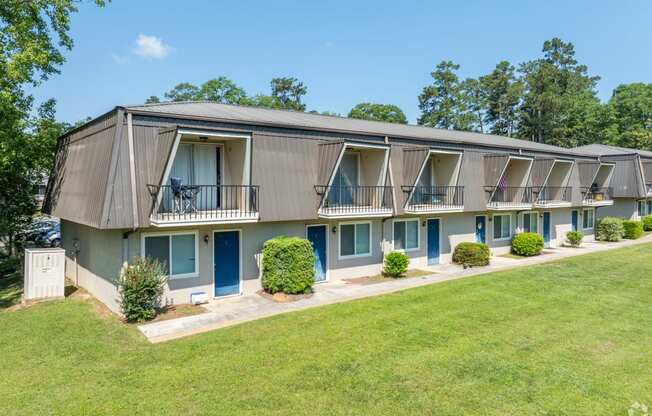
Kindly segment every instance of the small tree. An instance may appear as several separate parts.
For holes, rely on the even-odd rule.
[[[384,273],[389,276],[397,278],[406,272],[408,268],[409,260],[408,256],[400,252],[395,251],[389,253],[385,256],[384,263]]]
[[[119,281],[120,304],[122,312],[128,321],[133,322],[141,322],[152,319],[156,316],[156,310],[160,305],[167,281],[166,271],[159,261],[154,259],[136,257],[131,265],[127,266],[123,271]]]

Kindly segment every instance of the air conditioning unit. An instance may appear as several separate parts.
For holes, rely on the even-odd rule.
[[[65,267],[65,250],[60,248],[32,248],[25,249],[24,286],[24,299],[27,300],[49,298],[60,298],[64,297],[65,280],[64,281]]]

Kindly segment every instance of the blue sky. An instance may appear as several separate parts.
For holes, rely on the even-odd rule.
[[[461,64],[460,77],[475,77],[487,73],[502,59],[517,63],[540,56],[543,41],[556,36],[575,44],[578,60],[588,66],[591,74],[603,77],[598,85],[600,98],[606,101],[617,84],[633,82],[652,82],[652,2],[646,1],[403,1],[190,1],[114,0],[102,10],[84,2],[72,22],[72,35],[76,43],[61,72],[33,91],[38,101],[52,97],[58,100],[58,119],[73,122],[88,116],[96,116],[116,105],[141,103],[150,95],[161,95],[176,84],[185,81],[198,84],[223,74],[252,94],[269,92],[269,80],[276,76],[295,76],[308,86],[307,109],[347,113],[355,104],[365,101],[396,104],[406,112],[411,123],[419,115],[417,96],[430,79],[430,72],[440,60],[449,59]]]

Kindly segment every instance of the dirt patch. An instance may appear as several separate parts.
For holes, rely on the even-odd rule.
[[[266,299],[279,303],[295,302],[300,300],[309,298],[313,296],[313,293],[301,294],[288,294],[280,292],[275,294],[268,293],[263,290],[258,290],[257,294]]]
[[[591,351],[594,355],[598,355],[600,356],[607,355],[613,352],[618,349],[618,345],[615,343],[611,341],[604,341],[593,347]]]
[[[410,269],[405,274],[400,277],[396,278],[387,276],[383,274],[377,274],[379,275],[361,277],[357,278],[343,279],[346,284],[367,285],[381,283],[400,279],[421,277],[436,274],[435,272],[428,271],[417,269]]]

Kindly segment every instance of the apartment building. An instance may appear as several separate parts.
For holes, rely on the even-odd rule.
[[[378,274],[385,254],[396,249],[410,256],[412,268],[427,268],[450,261],[454,246],[465,241],[487,242],[494,253],[508,252],[512,235],[522,231],[540,232],[549,248],[563,244],[567,230],[578,229],[591,239],[596,216],[620,212],[629,169],[619,158],[582,148],[567,149],[499,136],[368,121],[298,112],[226,105],[208,102],[189,102],[117,107],[59,139],[57,156],[48,187],[44,211],[61,218],[62,244],[67,254],[67,275],[117,312],[118,294],[115,281],[123,264],[138,256],[154,257],[165,263],[170,276],[165,298],[168,303],[188,303],[191,293],[204,291],[217,298],[252,293],[260,289],[260,259],[263,242],[280,234],[309,238],[316,253],[316,275],[319,282]],[[639,154],[641,169],[649,168]]]

